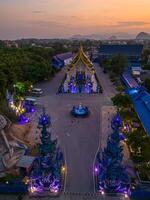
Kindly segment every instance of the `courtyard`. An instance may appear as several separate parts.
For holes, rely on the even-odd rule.
[[[96,64],[94,64],[97,74],[104,91],[102,94],[57,94],[57,90],[62,79],[64,75],[64,70],[58,73],[56,77],[49,83],[40,84],[40,86],[45,92],[44,96],[38,98],[39,104],[44,105],[46,109],[48,114],[50,114],[52,121],[52,137],[57,138],[60,143],[60,145],[64,152],[66,161],[67,169],[65,183],[64,188],[64,192],[79,192],[84,193],[89,192],[93,193],[95,189],[93,177],[93,165],[96,154],[101,144],[105,144],[107,136],[110,132],[110,127],[108,126],[111,114],[114,110],[112,108],[111,97],[115,94],[115,90],[108,78],[106,74],[103,73],[100,67]],[[90,112],[90,116],[87,118],[73,118],[70,114],[71,109],[74,105],[78,105],[80,103],[89,107]],[[102,121],[105,126],[105,137],[102,136]],[[102,120],[101,116],[101,113],[102,109],[107,111]]]

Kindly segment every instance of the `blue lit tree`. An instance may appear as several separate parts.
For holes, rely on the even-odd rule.
[[[38,126],[39,128],[50,127],[51,125],[51,120],[49,116],[49,115],[46,114],[45,109],[46,108],[43,108],[43,112],[39,118]]]
[[[54,193],[58,193],[60,191],[61,187],[61,169],[64,163],[63,160],[63,155],[59,147],[57,147],[57,140],[51,140],[51,133],[47,130],[50,126],[51,125],[50,118],[49,116],[45,114],[45,110],[43,108],[43,114],[40,116],[39,121],[38,127],[41,128],[41,144],[39,144],[39,149],[40,155],[35,162],[33,169],[31,173],[30,180],[29,188],[31,192],[40,192],[49,191]]]
[[[48,131],[47,130],[46,126],[44,125],[41,132],[42,136],[41,137],[41,145],[40,143],[39,148],[41,155],[45,156],[47,155],[51,155],[55,153],[57,144],[57,140],[52,141],[51,138],[51,133]]]
[[[121,119],[118,115],[113,118],[112,123],[113,132],[108,138],[107,142],[107,146],[102,153],[101,157],[99,152],[98,157],[99,166],[98,183],[98,187],[99,191],[104,192],[104,191],[109,192],[113,192],[120,193],[129,194],[130,190],[130,180],[125,168],[124,168],[122,164],[123,155],[122,151],[124,150],[120,144],[120,138],[119,131],[122,125],[121,120]]]

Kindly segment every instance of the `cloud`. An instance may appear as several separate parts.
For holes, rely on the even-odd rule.
[[[121,21],[120,23],[119,21],[117,25],[120,26],[127,26],[125,27],[132,26],[143,26],[149,24],[150,24],[150,23],[142,21]]]

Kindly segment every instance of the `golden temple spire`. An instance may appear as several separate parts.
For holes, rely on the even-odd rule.
[[[83,47],[81,44],[78,52],[74,58],[71,64],[73,66],[74,65],[78,65],[76,64],[80,61],[86,66],[89,68],[92,68],[93,66],[93,64],[90,60],[86,54],[83,49]]]

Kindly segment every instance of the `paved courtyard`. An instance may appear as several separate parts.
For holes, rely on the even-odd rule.
[[[67,166],[67,172],[65,185],[64,192],[79,192],[83,193],[90,192],[94,192],[93,169],[93,164],[96,153],[98,150],[100,142],[101,130],[101,126],[102,120],[100,116],[101,110],[104,110],[107,106],[107,111],[111,105],[111,101],[110,98],[114,95],[115,91],[113,87],[106,74],[103,73],[101,68],[95,64],[95,68],[101,84],[104,90],[103,94],[87,95],[89,94],[56,94],[59,86],[64,76],[64,71],[62,71],[49,83],[44,83],[39,86],[44,90],[45,94],[43,97],[39,98],[39,103],[45,106],[47,111],[50,115],[52,119],[52,137],[57,137],[64,152],[66,160]],[[79,104],[79,102],[89,107],[91,113],[89,117],[82,119],[78,119],[71,117],[70,112],[73,105]],[[104,133],[106,139],[108,134],[109,133]],[[105,120],[108,120],[107,113]]]
[[[58,138],[59,143],[64,152],[65,157],[67,166],[67,171],[65,183],[64,188],[64,194],[55,199],[66,200],[72,200],[105,199],[125,199],[122,197],[114,197],[98,196],[93,192],[95,192],[93,176],[93,166],[95,159],[95,157],[99,149],[104,148],[108,134],[110,134],[110,128],[109,124],[110,122],[111,116],[114,112],[114,108],[112,107],[111,98],[115,93],[115,90],[112,84],[109,80],[108,75],[103,73],[101,68],[95,64],[95,68],[101,84],[104,90],[103,94],[88,95],[86,94],[63,94],[59,95],[57,92],[59,86],[64,76],[64,69],[60,72],[54,78],[51,82],[43,83],[39,85],[44,91],[44,96],[38,98],[38,103],[45,106],[48,114],[50,114],[52,121],[52,125],[51,129],[53,138]],[[70,115],[70,111],[73,105],[77,105],[77,104],[81,103],[89,107],[91,113],[89,117],[82,119],[74,118]],[[0,199],[10,199],[9,196],[0,196]],[[30,199],[27,195],[22,199],[26,200]],[[17,197],[11,195],[11,199],[18,199]],[[42,199],[49,199],[49,196]]]

